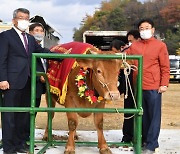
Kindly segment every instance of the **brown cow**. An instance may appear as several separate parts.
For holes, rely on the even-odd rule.
[[[105,101],[115,99],[113,100],[118,100],[120,99],[120,95],[118,89],[117,90],[118,74],[123,61],[115,59],[114,60],[92,59],[77,59],[79,66],[74,69],[72,69],[69,75],[68,80],[68,88],[65,102],[64,106],[67,108],[104,108],[105,106]],[[78,90],[75,79],[81,68],[88,68],[91,73],[87,73],[86,79],[86,83],[89,89],[95,90],[98,94],[104,98],[105,99],[100,102],[92,103],[83,96],[84,97],[79,97],[78,94]],[[74,154],[75,152],[75,143],[74,138],[76,131],[76,130],[78,123],[78,115],[84,118],[85,118],[91,115],[91,113],[87,112],[67,112],[68,123],[69,131],[69,135],[64,154]],[[101,154],[110,154],[112,153],[108,146],[104,137],[103,130],[103,113],[94,113],[94,122],[97,130],[98,138],[98,146],[100,153]],[[57,96],[53,95],[53,106],[55,106],[55,100],[57,100]],[[47,138],[47,133],[48,128],[46,128],[46,132],[45,133],[44,138]]]

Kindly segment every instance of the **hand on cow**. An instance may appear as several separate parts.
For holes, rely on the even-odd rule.
[[[43,76],[40,76],[40,81],[43,83],[45,83],[45,80]]]
[[[10,86],[9,85],[8,81],[1,81],[0,84],[0,89],[4,90],[9,89]]]

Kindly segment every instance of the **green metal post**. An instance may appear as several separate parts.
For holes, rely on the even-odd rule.
[[[36,99],[36,56],[32,55],[32,68],[31,83],[31,104],[30,119],[30,154],[34,154],[34,148],[35,132],[35,110],[33,108],[35,107]]]
[[[142,111],[140,113],[135,115],[134,134],[134,143],[135,153],[137,154],[141,154],[141,150],[142,130]],[[142,55],[140,58],[139,56],[138,65],[138,71],[137,86],[137,108],[141,110],[142,110],[142,75],[143,60]]]
[[[52,101],[50,91],[50,86],[48,80],[48,79],[45,73],[39,72],[37,72],[38,77],[39,76],[43,76],[45,80],[46,86],[46,94],[47,94],[46,98],[48,102],[48,108],[51,108],[52,106]],[[52,137],[52,111],[50,112],[48,112],[48,142],[52,142],[53,138]]]
[[[51,143],[52,143],[53,138],[52,137],[52,112],[48,112],[48,142]],[[48,104],[48,108],[51,108],[52,106],[52,101],[50,92],[50,88],[47,76],[45,76],[46,84],[47,98]]]

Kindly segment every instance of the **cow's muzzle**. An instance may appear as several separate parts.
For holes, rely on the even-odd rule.
[[[106,92],[104,96],[105,99],[110,100],[119,100],[120,99],[120,95],[119,91],[108,91],[110,92]]]

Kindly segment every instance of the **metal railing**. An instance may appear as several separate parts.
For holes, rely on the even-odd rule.
[[[126,59],[131,59],[138,60],[138,67],[137,88],[137,93],[136,97],[137,107],[136,109],[110,108],[99,109],[93,108],[52,108],[51,104],[52,104],[50,93],[50,88],[47,77],[44,73],[40,72],[36,72],[36,66],[37,58],[58,58],[62,59],[67,58],[78,58],[85,59],[89,58],[98,59],[122,59],[122,55],[91,55],[69,54],[51,54],[33,53],[32,58],[32,69],[31,96],[32,94],[31,101],[31,107],[0,107],[0,111],[3,112],[21,112],[25,111],[26,112],[30,112],[30,154],[34,154],[34,144],[37,143],[42,143],[46,145],[38,152],[39,154],[44,153],[49,146],[56,145],[65,145],[66,141],[57,141],[53,140],[52,135],[52,112],[95,112],[114,113],[118,113],[116,112],[122,113],[135,114],[134,121],[134,136],[133,143],[110,142],[106,141],[108,145],[113,145],[122,146],[127,145],[134,146],[134,150],[136,154],[140,154],[141,152],[141,145],[142,123],[142,116],[143,112],[142,107],[142,56],[136,55],[131,56],[129,55],[126,56]],[[48,140],[46,141],[35,141],[35,113],[37,112],[48,112]],[[39,108],[35,107],[36,99],[36,78],[37,74],[38,76],[43,75],[46,81],[47,94],[48,102],[48,108],[42,107]],[[76,142],[77,145],[81,145],[96,146],[98,142]],[[0,103],[2,103],[2,98],[0,98]]]

